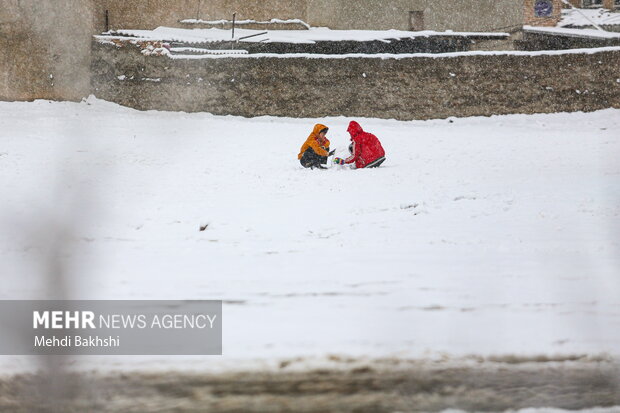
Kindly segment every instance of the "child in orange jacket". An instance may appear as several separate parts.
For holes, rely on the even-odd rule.
[[[333,155],[334,151],[329,152],[330,141],[326,138],[326,134],[328,131],[328,127],[321,124],[316,124],[314,127],[312,132],[302,146],[298,158],[301,164],[305,168],[312,168],[327,169],[323,165],[327,163],[328,156]]]

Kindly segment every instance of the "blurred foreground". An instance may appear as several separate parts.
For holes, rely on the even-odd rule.
[[[20,375],[0,380],[0,412],[133,412],[138,413],[161,412],[341,412],[388,412],[441,411],[447,409],[459,409],[467,411],[500,411],[530,408],[555,408],[610,413],[620,412],[620,407],[599,409],[593,407],[620,406],[620,365],[608,359],[586,358],[570,360],[508,358],[472,360],[467,364],[454,365],[448,362],[403,361],[386,359],[363,363],[350,359],[338,359],[339,368],[296,371],[293,363],[283,363],[278,371],[211,374],[170,372],[126,374],[117,373],[97,374],[93,373],[71,374],[62,377],[39,375]],[[528,409],[529,412],[550,412],[550,409]]]

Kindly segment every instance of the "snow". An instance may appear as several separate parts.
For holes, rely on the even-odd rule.
[[[287,20],[273,18],[268,21],[258,21],[250,19],[240,20],[236,20],[235,23],[236,25],[257,24],[297,24],[304,26],[309,29],[311,26],[302,20],[298,19],[285,19]],[[217,20],[188,19],[180,20],[180,23],[191,24],[207,24],[211,25],[226,24],[232,24],[232,21],[223,19]]]
[[[333,30],[326,28],[311,28],[307,30],[258,30],[235,28],[235,36],[233,40],[231,30],[214,28],[206,29],[187,29],[167,27],[162,26],[152,30],[118,30],[113,33],[143,39],[169,42],[174,41],[188,43],[205,43],[238,40],[243,37],[265,33],[264,35],[251,37],[240,41],[247,42],[290,43],[303,43],[310,44],[319,41],[386,41],[420,37],[441,36],[472,36],[494,38],[506,38],[510,35],[506,33],[451,32],[422,31],[414,32],[410,31],[388,30]]]
[[[604,31],[593,29],[574,29],[562,27],[546,27],[528,26],[524,26],[523,29],[526,32],[533,32],[538,33],[560,35],[572,37],[576,37],[600,39],[620,39],[620,33]]]
[[[57,248],[73,299],[224,299],[224,355],[220,357],[81,357],[80,364],[101,369],[236,367],[299,356],[317,359],[332,353],[363,357],[433,358],[475,355],[606,354],[617,358],[620,347],[620,162],[620,109],[608,109],[590,113],[498,116],[409,122],[356,118],[364,128],[380,137],[388,154],[386,164],[375,170],[356,170],[335,166],[326,171],[302,169],[295,156],[315,123],[326,123],[337,156],[346,156],[348,118],[298,119],[267,117],[251,118],[134,110],[92,98],[85,102],[0,102],[0,258],[3,281],[0,299],[43,299],[60,297],[49,288],[49,247]],[[2,372],[28,369],[36,359],[24,357],[0,357]]]
[[[572,26],[576,27],[583,26],[592,26],[592,22],[593,22],[599,25],[616,25],[620,24],[620,12],[613,12],[602,8],[597,9],[567,9],[562,11],[562,18],[558,25],[560,27]]]

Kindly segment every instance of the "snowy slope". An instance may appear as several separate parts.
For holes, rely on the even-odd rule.
[[[383,168],[357,171],[334,167],[326,171],[302,170],[295,157],[315,121],[330,125],[330,138],[339,155],[346,155],[348,119],[239,118],[197,114],[136,111],[91,98],[87,103],[0,103],[0,270],[3,282],[0,299],[59,297],[47,282],[50,245],[57,249],[74,299],[224,299],[224,356],[200,358],[92,358],[94,365],[123,367],[200,366],[254,359],[271,361],[282,357],[342,354],[372,357],[386,356],[417,357],[505,354],[617,354],[620,347],[620,134],[620,110],[611,109],[584,114],[521,115],[411,122],[357,118],[364,128],[382,138],[388,159]],[[0,361],[4,369],[24,369],[31,360],[4,356]]]

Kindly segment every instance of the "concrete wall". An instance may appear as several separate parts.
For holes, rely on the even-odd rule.
[[[436,30],[444,30],[448,29],[466,31],[505,30],[523,24],[523,4],[517,0],[320,0],[264,0],[259,2],[243,0],[105,0],[98,2],[100,8],[99,15],[103,16],[104,10],[109,9],[110,25],[111,29],[131,28],[151,29],[161,25],[178,26],[178,19],[199,18],[207,20],[232,19],[232,13],[236,11],[238,19],[268,20],[272,18],[287,19],[296,18],[301,19],[313,26],[322,26],[337,29],[391,29],[410,30],[409,11],[424,11],[425,29]]]
[[[353,28],[358,29],[395,29],[410,30],[409,11],[421,11],[424,15],[424,29],[441,31],[450,29],[457,31],[502,31],[522,25],[523,21],[522,7],[516,0],[411,0],[367,0],[363,2],[352,0],[340,0],[328,2],[321,0],[308,0],[308,17],[312,25],[325,26],[337,29]]]
[[[196,18],[204,20],[212,20],[231,19],[235,12],[237,20],[252,19],[261,21],[274,18],[285,19],[297,18],[306,20],[306,0],[264,0],[258,1],[236,0],[105,0],[100,3],[102,16],[105,9],[109,10],[110,29],[150,29],[160,26],[179,26],[178,21],[183,19]]]
[[[481,115],[570,111],[589,111],[610,107],[620,107],[620,85],[612,74],[620,65],[620,52],[542,56],[495,55],[429,58],[423,57],[399,59],[359,58],[349,59],[265,58],[232,58],[197,60],[172,60],[166,57],[145,57],[133,46],[121,49],[100,44],[94,45],[93,88],[97,97],[140,109],[196,111],[247,116],[268,115],[298,117],[342,116],[392,118],[406,120]]]
[[[88,95],[90,88],[90,64],[91,34],[95,31],[94,12],[94,1],[86,0],[4,0],[0,9],[0,100],[30,100],[39,98],[76,100]]]
[[[334,29],[394,29],[409,30],[409,10],[416,10],[411,8],[414,1],[408,0],[367,0],[363,1],[353,0],[307,0],[307,22],[312,26],[328,27]]]
[[[514,30],[523,25],[523,9],[519,0],[464,0],[460,1],[448,0],[416,0],[418,8],[412,10],[425,10],[425,18],[429,23],[428,29],[435,30],[444,30],[451,29],[457,31],[507,31]]]

